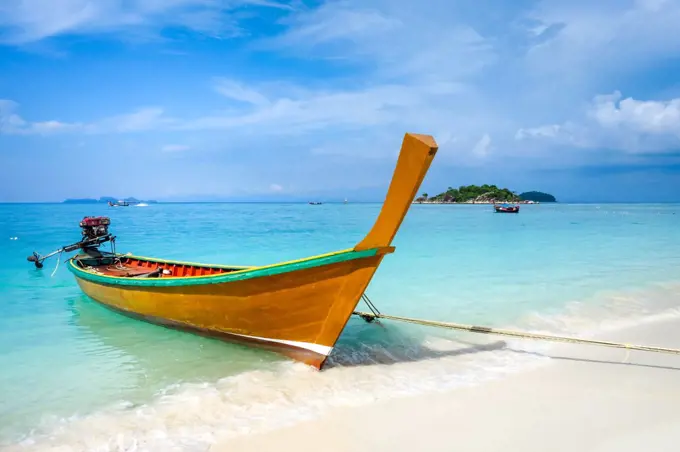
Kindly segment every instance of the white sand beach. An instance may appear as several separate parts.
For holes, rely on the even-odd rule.
[[[549,349],[550,362],[543,367],[471,387],[464,387],[447,392],[382,401],[373,405],[335,410],[319,419],[284,429],[219,442],[211,451],[359,451],[465,451],[580,452],[677,451],[680,443],[680,356],[636,351],[627,354],[625,350],[586,345],[560,345]],[[599,338],[630,343],[680,348],[680,319],[664,319],[601,335]]]

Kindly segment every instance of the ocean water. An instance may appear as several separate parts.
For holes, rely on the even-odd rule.
[[[55,258],[38,271],[25,258],[34,250],[44,253],[79,239],[78,221],[85,215],[110,215],[119,251],[141,255],[239,265],[267,264],[352,247],[370,229],[381,204],[302,204],[162,204],[114,209],[98,205],[0,205],[0,450],[95,450],[204,451],[221,439],[287,425],[319,415],[333,407],[368,403],[383,398],[437,391],[480,382],[547,362],[540,354],[550,346],[386,322],[369,324],[353,318],[343,333],[326,369],[320,373],[272,353],[170,330],[123,317],[100,306],[83,295],[64,265],[54,270]],[[397,252],[385,258],[367,292],[383,313],[586,336],[660,316],[680,315],[680,205],[662,204],[542,205],[523,205],[519,214],[495,214],[488,205],[413,205],[394,242]]]

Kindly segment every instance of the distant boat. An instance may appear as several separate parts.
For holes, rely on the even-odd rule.
[[[500,213],[518,213],[520,208],[519,205],[512,205],[504,204],[502,205],[494,205],[495,211],[495,212]]]
[[[130,204],[126,201],[125,201],[120,200],[115,203],[113,203],[110,201],[108,201],[108,205],[112,207],[118,207],[125,206],[129,206]]]
[[[345,205],[346,203],[347,205],[348,201],[345,197],[344,202]]]
[[[320,205],[323,203],[321,202],[315,202],[313,201],[308,203],[311,205]]]

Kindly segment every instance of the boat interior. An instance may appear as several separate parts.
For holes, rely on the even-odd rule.
[[[117,277],[146,278],[191,277],[217,275],[246,269],[252,267],[241,267],[215,266],[182,262],[165,261],[148,259],[132,256],[108,253],[101,253],[91,250],[91,252],[73,257],[75,264],[84,269],[99,274]]]

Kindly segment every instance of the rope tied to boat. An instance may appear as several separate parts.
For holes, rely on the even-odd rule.
[[[422,319],[398,316],[394,316],[380,313],[372,313],[356,311],[353,314],[365,319],[371,318],[370,322],[376,319],[381,319],[397,321],[425,326],[429,326],[475,333],[498,335],[526,339],[532,339],[579,344],[597,345],[615,348],[627,349],[626,360],[631,350],[635,350],[680,355],[680,349],[663,347],[631,344],[608,341],[547,334],[504,329],[449,322],[444,322]]]
[[[361,297],[361,298],[366,304],[371,312],[371,314],[366,316],[359,314],[366,322],[370,323],[378,319],[381,313],[364,292]]]

